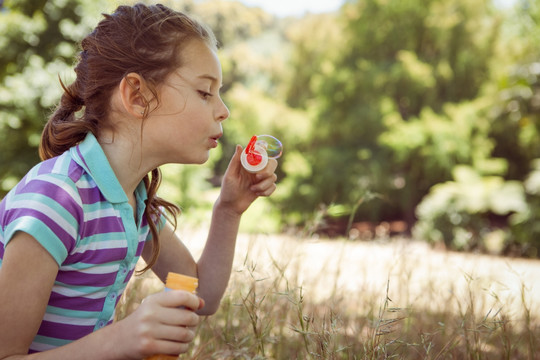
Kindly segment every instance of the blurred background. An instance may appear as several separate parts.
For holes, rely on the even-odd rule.
[[[219,41],[224,80],[222,95],[232,114],[224,124],[225,137],[205,166],[164,166],[165,181],[159,193],[183,207],[185,221],[196,225],[206,221],[224,171],[237,143],[245,145],[253,134],[272,134],[284,143],[284,153],[280,161],[278,191],[271,199],[261,199],[248,212],[242,223],[242,232],[303,234],[312,237],[345,237],[352,240],[368,240],[381,235],[401,234],[450,249],[537,258],[540,245],[540,6],[539,0],[359,0],[310,2],[311,8],[295,6],[302,2],[211,1],[161,1],[168,6],[194,14],[212,27]],[[38,160],[37,151],[41,129],[62,94],[58,78],[70,83],[74,77],[73,66],[79,41],[99,22],[102,12],[112,12],[119,1],[49,0],[0,0],[0,199]]]

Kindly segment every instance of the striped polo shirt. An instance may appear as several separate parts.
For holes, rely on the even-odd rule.
[[[59,270],[41,326],[30,348],[30,353],[43,351],[63,345],[80,338],[112,322],[115,307],[133,272],[146,240],[150,238],[149,227],[143,215],[147,196],[144,184],[140,183],[135,192],[137,207],[136,218],[125,194],[96,138],[90,132],[85,140],[59,156],[42,162],[34,167],[0,203],[0,267],[6,245],[17,231],[23,231],[33,236],[52,256],[58,264]]]

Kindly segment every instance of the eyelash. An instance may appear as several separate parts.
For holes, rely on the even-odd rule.
[[[198,92],[200,95],[204,100],[208,100],[209,98],[213,96],[212,94],[205,91],[198,90]]]

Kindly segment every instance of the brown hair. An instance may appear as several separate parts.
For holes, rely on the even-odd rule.
[[[94,30],[82,40],[78,61],[75,67],[76,80],[66,87],[60,80],[64,92],[56,109],[49,119],[43,130],[39,151],[42,161],[61,154],[84,139],[87,133],[92,132],[97,138],[101,128],[110,125],[105,123],[110,110],[110,100],[114,90],[125,76],[130,73],[137,73],[146,81],[154,97],[159,102],[155,88],[170,74],[182,65],[181,49],[193,39],[204,41],[209,47],[217,48],[216,39],[210,29],[185,14],[174,11],[160,4],[148,6],[139,3],[133,6],[120,6],[110,15],[106,14]],[[176,205],[158,197],[156,193],[161,181],[160,169],[156,168],[143,179],[148,195],[145,217],[150,227],[152,238],[152,257],[144,271],[150,268],[156,261],[159,254],[159,240],[156,222],[166,209],[174,218],[180,211]],[[144,117],[148,115],[150,98],[147,102]],[[80,117],[75,113],[81,111]]]

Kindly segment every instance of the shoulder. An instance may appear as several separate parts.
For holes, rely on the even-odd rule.
[[[30,170],[27,174],[8,195],[5,199],[9,202],[16,202],[21,201],[30,202],[37,201],[43,203],[44,205],[54,207],[60,205],[71,211],[75,211],[77,207],[81,207],[81,197],[79,191],[80,183],[83,178],[83,172],[69,156],[64,155],[41,162]]]
[[[84,219],[82,203],[78,185],[82,177],[77,174],[77,169],[72,164],[68,157],[61,156],[40,163],[30,170],[27,174],[6,196],[0,205],[0,238],[5,246],[18,231],[28,233],[52,253],[54,257],[59,263],[75,245],[78,237],[80,226]]]

